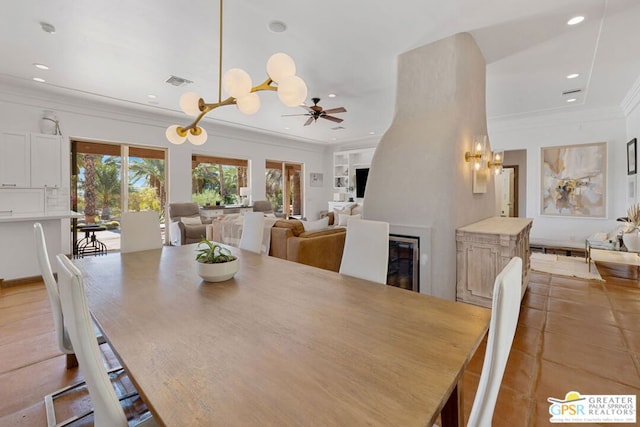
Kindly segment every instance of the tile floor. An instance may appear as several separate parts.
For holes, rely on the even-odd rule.
[[[518,327],[496,407],[493,426],[550,426],[547,397],[562,398],[569,391],[574,390],[584,394],[640,394],[640,287],[635,271],[622,271],[598,265],[606,282],[589,281],[533,272],[522,306]],[[0,289],[0,426],[46,426],[43,396],[80,378],[78,369],[65,370],[65,358],[57,349],[53,333],[53,324],[47,299],[42,283]],[[475,394],[484,355],[483,346],[470,363],[464,377],[464,401],[467,418]],[[632,273],[632,279],[621,279],[610,276]]]
[[[494,426],[550,426],[547,397],[563,398],[568,391],[577,391],[583,394],[640,394],[640,287],[634,271],[608,265],[597,266],[607,282],[597,282],[533,272],[523,301],[518,325],[494,415]],[[464,380],[465,408],[468,417],[482,367],[484,352],[483,346],[468,365]],[[615,278],[612,274],[629,276],[633,278]]]

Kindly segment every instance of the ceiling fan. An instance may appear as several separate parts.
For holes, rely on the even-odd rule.
[[[343,119],[329,115],[331,114],[342,113],[347,111],[344,107],[340,107],[327,110],[324,110],[321,106],[317,105],[321,98],[312,98],[314,105],[310,107],[305,105],[300,106],[306,110],[307,110],[307,113],[301,114],[283,115],[283,117],[290,116],[309,116],[309,117],[303,126],[307,126],[314,122],[319,118],[321,118],[332,121],[338,123],[342,123]]]

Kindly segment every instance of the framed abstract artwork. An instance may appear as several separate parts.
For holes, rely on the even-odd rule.
[[[606,163],[607,147],[606,142],[585,144],[550,147],[542,147],[541,152],[541,215],[568,217],[587,217],[602,218],[606,217]]]
[[[635,138],[627,143],[627,175],[635,175],[637,172],[637,139]]]

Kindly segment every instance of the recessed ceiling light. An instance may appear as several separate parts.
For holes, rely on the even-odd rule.
[[[269,30],[275,33],[281,33],[285,31],[286,31],[287,27],[285,23],[281,21],[273,21],[268,24],[268,26]]]
[[[567,21],[568,26],[569,25],[575,25],[580,23],[584,21],[585,17],[583,16],[576,16]]]
[[[49,67],[47,65],[38,63],[34,63],[33,65],[37,68],[43,70],[49,70]]]
[[[369,133],[370,135],[374,135],[376,133],[374,131],[370,131]]]
[[[56,30],[56,28],[51,24],[44,22],[40,22],[41,29],[46,32],[50,34],[55,34]]]
[[[290,130],[290,127],[286,127],[283,129],[287,130]]]
[[[157,97],[156,95],[152,94],[148,94],[147,97],[151,99],[156,99]]]
[[[580,74],[574,73],[572,74],[570,74],[565,77],[568,79],[572,79],[576,78],[580,76]]]
[[[575,102],[577,99],[575,98],[569,98],[571,99],[567,99],[566,102],[569,103]]]
[[[333,141],[336,141],[338,139],[334,137],[330,139]]]
[[[331,93],[327,95],[329,96],[327,97],[331,98],[335,98],[337,95],[335,93]]]
[[[46,81],[43,79],[38,77],[34,77],[33,80],[37,82],[43,83]]]

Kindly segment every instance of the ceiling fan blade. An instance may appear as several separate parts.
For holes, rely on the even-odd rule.
[[[310,114],[289,114],[287,115],[281,115],[281,117],[285,117],[300,116],[310,116]]]
[[[322,115],[324,116],[320,116],[323,118],[334,122],[339,123],[343,122],[343,119],[327,115]]]
[[[305,109],[307,111],[311,113],[313,113],[313,110],[309,107],[305,105],[300,105],[300,107]]]
[[[313,117],[309,117],[309,119],[305,122],[304,126],[307,126],[311,124],[314,120],[314,118]]]
[[[328,109],[330,110],[325,110],[324,113],[328,114],[343,113],[348,111],[343,107],[337,107],[339,108]]]

